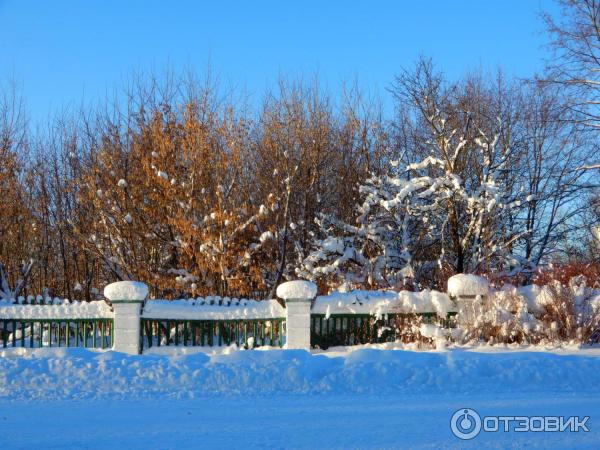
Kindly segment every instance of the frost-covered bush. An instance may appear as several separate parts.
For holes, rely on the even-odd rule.
[[[484,298],[479,297],[474,301],[461,305],[458,318],[459,330],[457,337],[461,343],[486,342],[490,344],[505,343],[521,343],[525,344],[537,341],[535,337],[539,325],[536,318],[530,313],[525,298],[517,293],[516,287],[508,286],[504,289],[493,292]]]
[[[571,278],[568,287],[556,282],[545,286],[544,302],[541,306],[540,319],[543,323],[549,338],[554,340],[587,342],[593,333],[600,325],[600,291],[587,287],[587,280],[583,277]]]
[[[481,129],[476,136],[469,136],[449,127],[444,116],[437,111],[429,120],[437,138],[431,144],[431,154],[412,164],[393,161],[385,174],[373,176],[360,184],[355,222],[344,222],[335,217],[323,216],[318,220],[320,237],[312,242],[312,250],[297,271],[299,276],[316,281],[321,279],[334,286],[349,282],[353,287],[385,288],[396,287],[416,281],[420,283],[434,281],[436,272],[445,273],[491,271],[501,271],[510,266],[518,266],[521,262],[511,252],[511,247],[519,237],[506,223],[521,203],[522,192],[513,192],[509,187],[499,182],[511,163],[511,151],[499,144],[499,128],[484,133]],[[473,165],[471,171],[465,161]]]
[[[567,287],[556,281],[544,286],[531,285],[520,288],[508,285],[490,293],[486,298],[481,298],[459,311],[457,340],[462,343],[485,342],[489,344],[554,344],[564,342],[574,342],[581,343],[588,342],[594,331],[600,327],[600,291],[594,290],[587,286],[585,278],[580,277],[572,279]]]

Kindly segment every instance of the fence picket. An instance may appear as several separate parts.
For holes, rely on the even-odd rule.
[[[223,320],[166,320],[142,318],[141,337],[144,348],[163,345],[161,341],[162,333],[162,324],[166,324],[166,336],[174,334],[173,339],[167,339],[166,345],[171,346],[181,345],[186,346],[215,346],[230,345],[234,342],[239,346],[249,346],[249,338],[254,338],[254,346],[274,345],[278,342],[279,346],[283,346],[283,319]],[[156,333],[152,330],[156,327]]]
[[[386,328],[394,328],[397,319],[403,320],[420,316],[423,323],[434,323],[437,319],[442,327],[453,327],[453,319],[456,313],[450,313],[444,318],[438,317],[436,313],[418,313],[416,314],[387,314],[379,318],[366,314],[335,314],[327,318],[322,314],[312,314],[310,322],[311,340],[311,346],[316,346],[324,349],[334,345],[356,345],[392,341],[396,339],[396,331],[386,334],[382,331]]]

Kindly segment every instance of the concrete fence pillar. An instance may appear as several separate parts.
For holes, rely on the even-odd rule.
[[[140,354],[141,308],[148,294],[148,288],[143,282],[123,281],[107,285],[104,290],[104,296],[112,303],[114,312],[114,343],[113,350],[120,352],[131,354]]]
[[[450,297],[456,301],[458,312],[458,324],[473,324],[478,316],[483,312],[483,304],[489,293],[489,283],[485,278],[470,274],[458,274],[449,278],[447,292]]]
[[[277,296],[281,298],[285,301],[286,309],[286,343],[285,348],[290,349],[310,349],[310,324],[311,302],[316,297],[317,289],[316,285],[311,282],[298,280],[284,283],[277,287]]]

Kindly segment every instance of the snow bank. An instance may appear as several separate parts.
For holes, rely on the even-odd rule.
[[[296,280],[283,283],[277,287],[276,293],[279,298],[286,299],[314,299],[317,293],[317,286],[312,282],[300,280]]]
[[[148,300],[144,307],[142,317],[147,318],[203,320],[261,319],[286,318],[285,309],[275,300],[254,301],[254,300],[212,297],[185,300]]]
[[[441,352],[420,352],[361,349],[339,356],[314,355],[302,350],[236,351],[227,354],[210,356],[202,353],[172,357],[157,355],[130,356],[114,352],[96,353],[82,349],[57,349],[0,351],[0,400],[28,400],[122,398],[168,398],[233,395],[316,394],[330,393],[341,394],[411,395],[438,394],[462,396],[475,393],[484,393],[492,398],[501,398],[502,394],[518,393],[532,399],[540,393],[558,392],[574,395],[584,392],[588,395],[600,393],[600,358],[596,356],[563,355],[535,352],[479,353],[457,350]]]
[[[455,310],[453,303],[445,293],[435,291],[425,290],[420,292],[370,291],[355,290],[350,292],[334,292],[324,296],[317,296],[311,312],[318,314],[368,314],[379,317],[384,314],[393,313],[435,313],[445,317],[447,313]]]
[[[113,318],[113,313],[109,305],[104,301],[93,301],[91,302],[81,302],[65,303],[61,305],[31,305],[5,304],[0,304],[0,319],[90,319]]]
[[[461,296],[468,296],[487,295],[489,291],[489,283],[485,278],[470,274],[458,274],[448,278],[448,286],[447,290],[449,295],[456,297]]]
[[[148,294],[148,289],[147,285],[141,282],[131,281],[121,281],[119,282],[111,283],[104,288],[104,296],[111,301],[116,301],[121,300],[125,301],[140,300],[145,300]]]

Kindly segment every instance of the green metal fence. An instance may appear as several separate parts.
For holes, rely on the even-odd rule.
[[[109,348],[113,346],[114,338],[114,326],[113,319],[0,319],[0,341],[3,348],[12,347],[31,348],[58,347]]]
[[[251,348],[265,345],[283,347],[284,325],[285,320],[281,318],[274,319],[238,320],[175,320],[142,318],[141,325],[141,349],[153,347],[168,346],[218,346],[236,344],[240,347]]]
[[[441,318],[435,313],[421,313],[417,314],[387,314],[377,317],[367,314],[333,314],[328,317],[324,314],[311,314],[310,330],[311,334],[311,346],[326,349],[332,346],[343,346],[367,344],[390,342],[394,342],[401,339],[404,332],[411,333],[410,327],[416,323],[436,323],[444,327],[453,327],[455,313],[449,313],[446,318]]]

